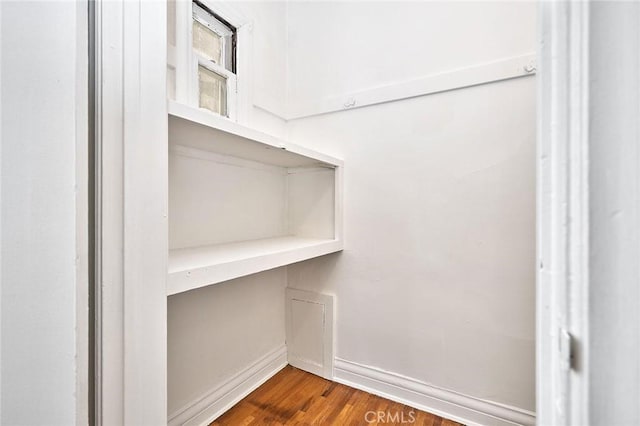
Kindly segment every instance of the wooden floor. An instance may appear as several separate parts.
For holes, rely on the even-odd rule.
[[[343,385],[335,383],[295,368],[288,365],[273,377],[216,420],[210,425],[294,425],[392,425],[397,424],[435,426],[455,426],[460,424],[455,422]]]

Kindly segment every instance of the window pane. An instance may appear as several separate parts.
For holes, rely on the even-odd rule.
[[[193,24],[193,47],[195,51],[206,59],[214,62],[220,65],[222,58],[222,38],[217,34],[204,25],[194,19]]]
[[[200,66],[198,67],[199,89],[199,106],[219,114],[226,116],[227,114],[227,81],[225,77],[211,71],[204,67]]]

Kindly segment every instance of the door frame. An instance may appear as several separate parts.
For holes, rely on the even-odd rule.
[[[167,332],[166,287],[168,244],[167,211],[168,166],[166,84],[166,25],[166,2],[138,0],[95,0],[92,6],[94,75],[95,217],[95,425],[159,425],[167,423],[167,388],[166,355]]]
[[[537,371],[536,375],[537,421],[540,425],[588,424],[588,384],[586,380],[589,312],[588,300],[589,280],[589,2],[540,2],[539,9],[538,141],[537,166],[537,332],[536,345]]]

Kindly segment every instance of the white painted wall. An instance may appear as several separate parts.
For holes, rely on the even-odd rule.
[[[169,209],[171,213],[169,224],[170,249],[182,248],[274,237],[284,235],[286,227],[286,170],[282,168],[252,167],[241,167],[236,164],[224,164],[216,157],[207,157],[207,152],[192,149],[184,154],[174,149],[169,155]],[[232,188],[243,188],[243,191],[229,190]],[[259,218],[254,215],[257,211],[261,212]]]
[[[168,325],[168,411],[170,415],[217,389],[235,375],[248,368],[265,355],[284,345],[285,336],[284,291],[287,271],[283,268],[273,270],[168,297],[169,320]]]
[[[640,4],[636,2],[618,3],[594,2],[590,4],[589,31],[589,234],[589,335],[584,363],[587,373],[584,379],[589,388],[588,410],[590,424],[608,424],[627,425],[640,424],[640,275],[638,261],[640,255],[640,128],[637,123],[640,112],[640,52]]]
[[[87,317],[86,239],[87,55],[87,2],[1,2],[0,9],[1,139],[2,143],[1,184],[0,190],[2,239],[0,248],[1,324],[1,423],[8,425],[67,425],[87,423]]]
[[[236,374],[248,368],[265,355],[283,346],[285,342],[285,313],[284,309],[286,278],[285,269],[282,268],[169,297],[168,302],[168,413],[170,418],[182,409],[225,383]],[[254,73],[249,77],[252,81],[252,104],[247,122],[251,127],[281,137],[286,136],[285,121],[275,115],[285,109],[286,31],[286,6],[284,2],[227,2],[224,6],[253,22],[253,33],[251,62]],[[279,233],[277,225],[269,224],[269,229],[261,231]],[[257,231],[252,228],[241,231],[254,237]],[[172,238],[172,245],[181,245],[177,238]]]
[[[416,380],[474,397],[526,410],[534,411],[535,171],[535,77],[523,78],[396,102],[290,121],[288,125],[291,140],[345,159],[345,252],[289,266],[288,277],[290,287],[336,295],[337,357],[407,376]],[[405,80],[457,68],[535,52],[535,4],[510,2],[338,3],[289,3],[288,65],[290,108],[320,98]]]
[[[495,2],[485,1],[463,2],[430,1],[420,2],[386,1],[378,2],[312,2],[289,2],[288,37],[288,78],[289,108],[293,114],[301,104],[323,98],[419,78],[433,74],[535,52],[535,6],[529,2]]]

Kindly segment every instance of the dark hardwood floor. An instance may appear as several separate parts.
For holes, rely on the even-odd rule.
[[[257,389],[212,423],[211,426],[226,425],[232,426],[247,425],[405,425],[442,426],[456,426],[460,424],[347,386],[335,383],[295,368],[291,366],[287,366]]]

